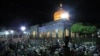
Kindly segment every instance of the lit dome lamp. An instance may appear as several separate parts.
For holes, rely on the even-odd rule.
[[[65,12],[61,14],[60,17],[61,19],[65,19],[69,20],[69,19],[70,16],[68,12]]]

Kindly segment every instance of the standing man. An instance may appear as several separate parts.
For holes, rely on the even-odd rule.
[[[64,56],[71,56],[70,48],[68,46],[68,42],[70,41],[70,37],[69,36],[65,36],[64,38],[65,46],[63,46],[64,52]]]

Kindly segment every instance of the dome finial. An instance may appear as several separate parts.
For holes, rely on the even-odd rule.
[[[60,3],[60,9],[62,9],[62,3]]]
[[[60,7],[62,7],[62,3],[60,3]]]

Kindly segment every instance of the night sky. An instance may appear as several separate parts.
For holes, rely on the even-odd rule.
[[[62,1],[58,0],[25,0],[23,1],[19,0],[9,1],[11,0],[3,1],[5,0],[0,0],[0,5],[1,3],[0,8],[0,27],[19,27],[21,25],[31,26],[33,25],[46,23],[52,21],[53,21],[53,14],[57,9],[59,5],[60,2],[62,2],[63,6],[63,8],[69,12],[71,16],[71,18],[70,19],[75,22],[78,22],[89,23],[100,27],[100,11],[99,7],[100,3],[98,0],[97,1],[95,0],[91,1],[93,0],[60,0]]]

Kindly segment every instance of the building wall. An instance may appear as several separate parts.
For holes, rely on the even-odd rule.
[[[69,34],[71,34],[70,30],[70,26],[68,22],[64,21],[58,21],[56,22],[51,22],[46,24],[41,27],[36,27],[38,26],[33,27],[32,33],[34,38],[35,37],[37,36],[35,35],[39,35],[40,38],[46,37],[50,38],[48,37],[57,38],[63,38],[65,36],[69,36]]]

